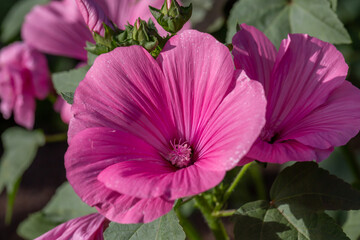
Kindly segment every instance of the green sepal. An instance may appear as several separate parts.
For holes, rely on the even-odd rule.
[[[172,34],[176,34],[177,32],[181,30],[184,25],[190,18],[192,14],[192,4],[191,4],[187,7],[180,6],[176,0],[172,0],[172,2],[170,8],[168,9],[166,5],[166,0],[164,3],[161,9],[160,10],[153,7],[149,6],[150,11],[161,27]]]

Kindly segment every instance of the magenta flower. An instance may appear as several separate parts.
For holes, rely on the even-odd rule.
[[[37,6],[25,17],[25,21],[22,28],[22,37],[28,44],[45,53],[70,57],[85,61],[87,58],[87,53],[85,49],[86,41],[93,42],[92,36],[81,14],[76,5],[75,0],[63,0],[59,1],[53,1],[46,5],[41,6]],[[88,23],[90,28],[95,26],[99,17],[103,20],[107,17],[115,23],[119,28],[123,28],[128,22],[133,24],[138,17],[148,20],[151,16],[148,6],[161,7],[163,0],[101,0],[94,4],[100,6],[104,11],[106,16],[98,16],[96,9],[89,13]],[[157,30],[164,33],[159,26]],[[184,27],[189,29],[189,23]],[[90,1],[81,1],[88,4]],[[97,27],[95,30],[99,30]]]
[[[56,111],[60,113],[60,116],[63,122],[67,124],[69,123],[72,116],[73,116],[71,112],[71,105],[65,101],[62,97],[58,96],[56,101],[54,105],[55,112]]]
[[[233,52],[236,68],[245,70],[247,75],[263,84],[267,101],[266,123],[258,139],[247,155],[248,158],[265,162],[282,163],[289,161],[320,161],[328,157],[334,147],[346,144],[349,140],[357,134],[360,128],[360,91],[349,82],[345,80],[348,68],[341,53],[332,45],[304,34],[291,34],[281,44],[278,52],[268,38],[256,28],[242,24],[241,29],[233,38]],[[244,159],[241,164],[246,163],[250,159]]]
[[[16,123],[29,129],[33,128],[34,123],[36,103],[35,99],[44,99],[48,94],[51,88],[51,86],[46,57],[31,47],[21,42],[16,42],[0,50],[0,87],[1,109],[4,118],[9,119],[13,111],[14,113],[14,118]]]
[[[94,64],[76,90],[72,109],[74,116],[70,121],[69,132],[69,147],[65,157],[67,176],[76,193],[88,204],[97,208],[99,212],[111,220],[122,223],[150,222],[171,210],[175,199],[197,194],[212,188],[222,180],[227,170],[232,169],[248,151],[263,127],[266,103],[261,85],[255,81],[249,80],[245,74],[234,69],[232,58],[227,48],[208,34],[188,30],[170,39],[156,60],[144,49],[139,46],[123,47],[98,57]]]
[[[34,240],[95,240],[103,240],[103,231],[105,230],[106,226],[109,222],[106,218],[99,214],[95,213],[70,220],[60,225],[39,237]]]

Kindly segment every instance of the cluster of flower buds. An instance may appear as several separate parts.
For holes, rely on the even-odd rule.
[[[150,6],[149,7],[152,14],[159,24],[161,26],[168,32],[172,34],[176,34],[184,25],[190,18],[192,14],[192,4],[191,4],[187,7],[180,6],[176,0],[166,0],[160,10]]]
[[[129,22],[125,27],[125,31],[120,29],[110,21],[103,21],[102,24],[104,29],[101,32],[93,31],[93,36],[96,44],[88,43],[86,50],[94,54],[99,55],[103,53],[109,52],[117,47],[136,45],[143,46],[153,57],[157,57],[163,47],[169,38],[180,30],[189,19],[191,17],[192,9],[191,3],[188,7],[183,7],[178,4],[176,0],[166,0],[160,10],[150,6],[150,11],[161,27],[171,34],[164,37],[160,36],[155,26],[154,22],[150,19],[147,22],[138,18],[132,26]]]

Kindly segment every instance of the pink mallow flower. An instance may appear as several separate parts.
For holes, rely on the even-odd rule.
[[[64,100],[61,96],[58,96],[56,101],[54,105],[55,112],[56,111],[60,113],[61,120],[65,123],[67,124],[69,123],[72,116],[73,116],[71,112],[71,105]]]
[[[345,80],[348,68],[341,53],[332,45],[304,34],[290,34],[287,39],[283,40],[278,51],[265,35],[254,27],[242,24],[241,29],[233,38],[233,52],[236,69],[244,70],[249,77],[260,82],[264,87],[267,100],[266,123],[259,137],[245,159],[239,163],[243,164],[253,159],[265,162],[282,163],[289,161],[320,161],[328,157],[335,147],[346,144],[349,140],[357,134],[360,128],[360,91],[349,82]]]
[[[235,70],[231,55],[226,47],[214,39],[211,35],[191,30],[187,30],[169,40],[156,60],[142,47],[136,46],[117,48],[113,51],[99,56],[76,90],[72,109],[74,116],[70,122],[68,135],[69,139],[69,147],[65,156],[65,164],[69,181],[82,200],[88,204],[97,208],[99,212],[112,221],[124,223],[150,222],[171,210],[175,199],[198,194],[215,186],[222,180],[227,170],[232,169],[248,151],[263,127],[266,102],[261,84],[248,78],[243,72]]]
[[[53,1],[48,4],[34,7],[30,13],[26,15],[24,23],[22,27],[22,37],[28,44],[45,53],[70,57],[84,61],[87,61],[87,53],[84,48],[87,42],[94,42],[92,35],[87,25],[93,30],[97,31],[101,31],[101,20],[109,24],[108,19],[112,20],[119,28],[123,29],[128,22],[134,24],[138,17],[148,20],[152,16],[149,9],[149,5],[160,8],[163,4],[163,0],[96,0],[98,1],[85,0],[77,1],[86,21],[86,24],[76,4],[76,0],[63,0],[59,1]],[[95,6],[99,6],[104,12],[98,10]],[[165,33],[160,27],[157,28],[163,34]],[[189,29],[189,23],[184,27]],[[88,13],[84,12],[90,9]],[[157,24],[155,20],[152,21]]]
[[[107,226],[109,222],[106,218],[101,215],[97,213],[96,213],[72,219],[60,225],[46,233],[35,239],[36,240],[95,240],[103,240],[103,232]]]
[[[44,99],[48,94],[51,88],[51,86],[46,58],[41,53],[24,43],[20,42],[16,42],[0,50],[0,87],[1,109],[4,118],[9,119],[13,111],[14,113],[14,118],[16,123],[29,129],[33,128],[35,117],[36,99]]]

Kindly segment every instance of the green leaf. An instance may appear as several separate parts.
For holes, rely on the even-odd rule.
[[[119,224],[112,222],[109,226],[104,233],[104,240],[113,240],[117,239],[128,240],[141,240],[145,239],[152,240],[184,240],[186,236],[182,228],[176,215],[173,210],[166,215],[150,223],[146,224]]]
[[[315,210],[341,210],[360,209],[360,192],[355,189],[349,184],[333,175],[330,175],[329,172],[323,169],[319,168],[317,164],[313,162],[305,162],[301,163],[297,163],[283,170],[275,180],[270,191],[270,196],[274,205],[289,204],[299,204]]]
[[[328,0],[333,11],[336,11],[337,7],[337,0]]]
[[[49,2],[49,0],[22,0],[13,5],[13,6],[5,17],[1,26],[2,32],[1,37],[1,41],[6,42],[8,42],[15,38],[18,33],[20,32],[24,19],[25,15],[36,5],[41,4],[45,4]]]
[[[37,213],[32,214],[24,221],[20,224],[17,230],[17,234],[23,238],[28,239],[34,239],[54,228],[61,223],[55,223],[51,221],[41,212],[37,212]]]
[[[81,80],[83,80],[88,70],[89,70],[89,66],[86,66],[79,68],[68,71],[52,74],[52,80],[55,88],[58,94],[62,96],[68,103],[72,104],[73,102],[73,98],[75,90],[79,84]]]
[[[324,210],[339,210],[360,209],[360,192],[352,188],[349,184],[338,178],[332,175],[327,171],[318,167],[317,163],[311,162],[297,163],[283,170],[278,176],[271,187],[270,194],[271,202],[257,201],[245,204],[237,212],[239,215],[235,227],[235,233],[236,239],[270,239],[306,239],[317,240],[326,239],[339,240],[348,239],[341,229],[331,217],[324,213]]]
[[[358,210],[356,211],[350,211],[348,217],[348,218],[343,227],[344,232],[345,232],[350,239],[355,240],[360,240],[360,211]]]
[[[90,207],[83,202],[74,191],[70,185],[70,184],[66,182],[60,186],[57,190],[55,194],[46,206],[40,211],[36,213],[31,215],[20,224],[18,228],[17,233],[24,238],[28,239],[32,239],[39,236],[53,228],[58,225],[71,219],[97,212],[95,209]]]
[[[287,240],[292,239],[307,240],[349,240],[343,232],[340,226],[335,223],[332,218],[324,213],[312,212],[300,206],[284,204],[277,207],[272,205],[265,201],[261,200],[249,203],[248,203],[241,207],[237,212],[238,215],[234,230],[235,234],[235,239],[244,240]]]
[[[6,186],[7,192],[13,192],[15,184],[32,162],[36,155],[38,147],[45,145],[45,138],[43,134],[40,130],[28,131],[22,128],[16,127],[7,129],[1,136],[4,149],[4,153],[1,159],[0,168],[0,193]]]
[[[271,1],[265,0],[240,0],[232,8],[228,22],[228,27],[227,40],[229,43],[236,32],[236,24],[246,23],[254,26],[265,33],[276,46],[279,46],[282,39],[286,38],[288,33],[305,33],[331,43],[338,44],[351,43],[351,38],[341,22],[331,7],[329,0],[275,0]],[[332,7],[334,7],[334,1],[332,1]]]

